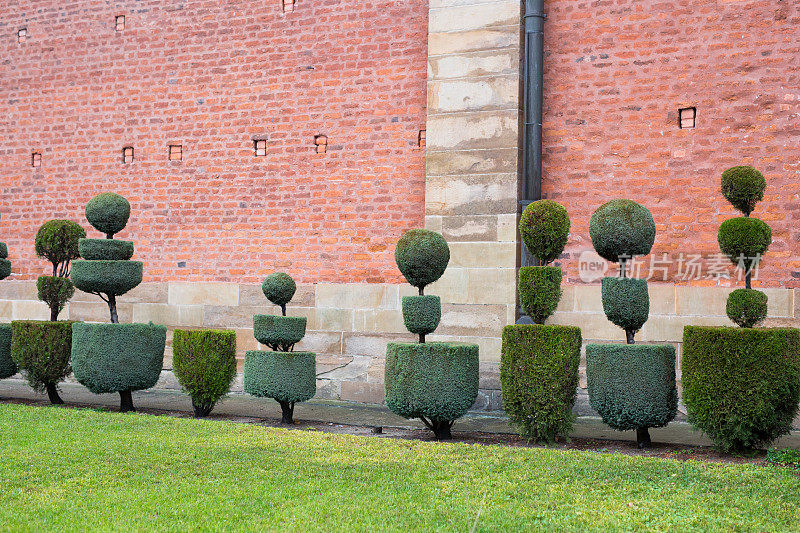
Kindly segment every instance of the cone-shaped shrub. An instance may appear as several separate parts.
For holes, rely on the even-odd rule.
[[[39,393],[47,393],[51,404],[63,404],[56,387],[71,373],[70,359],[72,342],[72,321],[13,321],[11,325],[12,331],[11,356],[22,371],[31,387]]]
[[[282,310],[282,315],[255,315],[253,319],[254,335],[259,342],[268,346],[274,352],[256,351],[249,351],[245,354],[244,377],[244,391],[254,396],[271,398],[277,401],[282,408],[282,423],[293,424],[294,404],[311,399],[316,393],[316,355],[310,352],[294,352],[294,345],[305,336],[307,318],[286,316],[286,306],[291,300],[297,289],[295,281],[287,273],[277,272],[266,277],[262,284],[262,290],[267,299]]]
[[[449,246],[440,234],[428,230],[414,229],[405,233],[398,242],[395,257],[399,270],[411,285],[419,288],[419,296],[405,297],[401,300],[404,322],[409,331],[419,335],[419,343],[388,343],[385,367],[385,400],[387,407],[395,413],[406,418],[419,418],[441,440],[451,438],[451,428],[455,420],[464,415],[477,399],[479,350],[477,345],[456,343],[425,343],[425,336],[435,330],[441,318],[441,301],[438,296],[424,296],[425,286],[438,280],[446,269],[450,257]]]
[[[207,417],[217,402],[227,394],[236,375],[236,333],[230,330],[207,330],[175,330],[173,337],[173,371],[178,381],[191,398],[196,417]]]

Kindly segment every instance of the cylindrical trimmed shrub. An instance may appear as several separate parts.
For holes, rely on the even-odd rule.
[[[722,173],[721,187],[724,197],[737,209],[747,215],[752,212],[757,202],[762,201],[766,187],[766,181],[762,173],[750,166],[735,166]]]
[[[721,250],[735,264],[741,264],[746,270],[754,267],[759,261],[760,257],[766,253],[772,241],[772,233],[770,227],[764,222],[755,218],[736,217],[725,221],[720,226],[718,233],[718,242]]]
[[[757,325],[765,320],[768,312],[768,299],[767,295],[760,291],[748,289],[738,289],[731,292],[728,297],[726,305],[726,313],[729,318],[740,327],[751,328]]]
[[[601,416],[604,422],[615,430],[627,430],[663,427],[673,420],[677,411],[676,363],[675,346],[668,345],[588,344],[586,348],[587,379],[590,404]]]
[[[580,328],[564,326],[516,325],[504,327],[502,338],[502,347],[500,371],[503,405],[505,411],[522,436],[531,441],[552,443],[559,436],[569,435],[574,418],[572,411],[577,391],[582,339]]]
[[[294,345],[304,337],[306,329],[307,321],[307,317],[295,317],[268,315],[255,315],[253,318],[254,336],[261,343],[266,345],[274,350],[287,352],[292,350]]]
[[[14,375],[19,371],[11,355],[12,331],[10,324],[0,324],[0,379],[4,379]]]
[[[401,273],[411,285],[418,288],[421,295],[425,286],[436,281],[443,275],[449,262],[450,256],[449,246],[444,238],[439,234],[430,230],[418,229],[408,230],[399,240],[395,250],[395,261]]]
[[[195,416],[204,417],[210,413],[216,403],[227,394],[236,375],[236,333],[231,330],[176,330],[173,336],[173,371],[178,381],[191,398]]]
[[[706,433],[722,451],[740,451],[767,446],[777,438],[790,432],[793,420],[797,416],[800,397],[800,330],[779,328],[764,329],[688,326],[684,329],[682,369],[683,398],[691,424]]]
[[[70,363],[72,340],[72,321],[13,321],[11,325],[12,333],[11,355],[18,367],[22,371],[31,387],[38,392],[47,393],[52,404],[63,403],[57,391],[57,385],[67,377],[71,371]]]
[[[450,431],[453,421],[463,416],[474,403],[478,395],[479,354],[478,345],[469,344],[432,342],[423,344],[413,343],[388,343],[385,365],[385,396],[387,407],[395,413],[408,419],[418,418],[441,439],[450,438]]]
[[[562,252],[567,242],[570,228],[570,221],[566,208],[551,200],[539,200],[528,205],[521,215],[519,227],[521,237],[531,255],[539,259],[541,263],[545,265],[557,259]]]
[[[293,423],[293,411],[295,403],[311,399],[316,393],[316,371],[315,354],[310,352],[295,352],[291,353],[264,351],[249,351],[245,353],[244,376],[244,391],[256,397],[266,397],[274,399],[281,405],[284,423]]]
[[[431,295],[425,296],[406,296],[402,298],[402,310],[405,327],[412,333],[420,335],[420,342],[424,342],[424,336],[435,331],[438,326],[441,319],[441,301],[440,297]]]
[[[536,267],[523,267],[519,269],[518,288],[521,306],[525,313],[537,324],[543,324],[547,318],[555,312],[562,294],[561,284],[562,278],[561,268],[548,266],[538,266]]]
[[[123,229],[126,225],[130,216],[131,206],[127,199],[118,194],[109,192],[99,194],[90,199],[85,208],[85,215],[90,224],[99,231],[106,234],[109,238]]]
[[[654,220],[649,210],[636,202],[624,199],[609,201],[597,209],[593,214],[590,220],[590,236],[594,247],[598,254],[605,259],[612,262],[619,262],[623,259],[630,259],[635,256],[645,255],[649,254],[655,241],[656,229]]]
[[[640,330],[647,321],[649,316],[649,295],[647,281],[643,279],[605,277],[602,281],[601,289],[604,312],[611,322],[629,332],[634,333]]]
[[[134,255],[134,246],[132,242],[128,241],[109,239],[90,239],[84,238],[79,240],[78,245],[78,249],[80,253],[80,257],[86,260],[128,260]]]
[[[126,293],[140,284],[143,278],[143,263],[138,261],[104,260],[75,260],[72,267],[71,279],[75,286],[82,291],[90,293],[99,293],[117,296]]]

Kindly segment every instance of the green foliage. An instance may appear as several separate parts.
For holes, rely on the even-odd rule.
[[[526,314],[537,324],[543,324],[547,318],[555,312],[562,294],[561,284],[562,278],[562,270],[558,267],[542,266],[524,267],[519,269],[519,278],[518,287],[521,305]]]
[[[800,450],[793,449],[772,449],[768,450],[765,459],[766,462],[781,466],[786,466],[794,468],[800,468]]]
[[[505,411],[522,436],[531,441],[552,443],[559,436],[567,436],[571,430],[574,417],[572,410],[576,397],[582,340],[580,328],[567,326],[514,325],[503,328],[500,371],[503,405]]]
[[[462,417],[474,403],[478,392],[479,370],[479,353],[477,345],[469,344],[432,342],[423,344],[413,343],[388,343],[385,365],[385,398],[387,407],[393,412],[405,418],[424,418],[430,421],[452,421]]]
[[[141,390],[154,386],[159,378],[162,367],[166,338],[166,327],[152,324],[90,324],[81,322],[73,324],[72,362],[74,377],[95,394],[104,393]]]
[[[90,199],[86,206],[85,211],[86,218],[94,228],[110,237],[124,229],[129,219],[131,207],[127,199],[116,193],[102,193]]]
[[[291,403],[305,401],[313,397],[316,393],[316,373],[315,354],[308,352],[292,352],[249,351],[245,353],[244,374],[244,390],[249,394],[259,397],[268,397],[278,401]]]
[[[750,166],[736,166],[725,171],[722,175],[721,186],[724,197],[738,210],[748,215],[752,212],[757,202],[762,201],[766,187],[766,181],[762,173]]]
[[[128,260],[133,256],[134,250],[134,246],[132,242],[128,241],[108,239],[84,239],[79,239],[78,248],[81,258],[88,260]]]
[[[123,295],[140,284],[143,276],[143,263],[138,261],[92,260],[76,260],[72,265],[71,279],[76,288],[88,293],[115,295]]]
[[[635,333],[640,330],[647,321],[649,316],[649,293],[646,279],[626,278],[607,277],[602,279],[602,299],[604,311],[607,317],[611,322],[627,331]]]
[[[8,378],[14,375],[19,371],[11,355],[12,331],[10,324],[0,324],[0,379]]]
[[[69,278],[46,276],[42,276],[37,279],[37,293],[38,299],[46,303],[51,311],[51,320],[57,320],[58,314],[62,311],[66,304],[73,295],[75,289]]]
[[[253,318],[254,336],[261,343],[266,345],[272,349],[278,351],[292,351],[293,345],[302,340],[305,334],[307,321],[307,317],[294,317],[267,315],[255,315]]]
[[[729,258],[733,263],[741,266],[746,270],[751,269],[757,265],[761,256],[765,254],[772,241],[772,233],[770,227],[764,222],[756,218],[739,217],[725,220],[721,225],[718,232],[718,241],[720,248]]]
[[[44,257],[53,264],[53,276],[59,275],[63,276],[67,274],[69,262],[80,257],[78,247],[78,241],[86,236],[86,232],[81,226],[74,222],[66,220],[51,220],[40,226],[35,239],[35,252],[40,257]]]
[[[12,332],[11,355],[17,365],[23,372],[30,386],[38,392],[45,392],[47,385],[55,385],[65,379],[71,371],[70,362],[72,339],[72,321],[55,322],[51,321],[12,321],[11,326]]]
[[[768,298],[766,294],[760,291],[747,289],[737,289],[730,293],[727,300],[726,308],[726,312],[729,318],[740,327],[751,328],[761,323],[767,317],[768,303]]]
[[[297,287],[295,282],[292,277],[285,273],[277,272],[267,276],[262,283],[262,290],[269,301],[285,310],[285,306],[290,302],[296,291]]]
[[[719,448],[725,451],[739,451],[766,446],[779,437],[788,434],[798,410],[800,398],[800,329],[763,329],[688,326],[684,329],[682,371],[683,399],[687,407],[689,422],[707,434]]]
[[[591,217],[589,230],[593,245],[598,254],[605,259],[612,262],[618,262],[637,256],[649,254],[655,240],[656,229],[654,220],[650,211],[643,206],[631,200],[619,199],[608,202],[597,209]]]
[[[586,371],[590,404],[601,416],[604,422],[614,429],[623,431],[639,428],[664,427],[676,416],[678,397],[676,383],[675,346],[668,345],[588,344],[586,348]]]
[[[0,259],[4,259],[8,257],[8,251],[6,243],[2,242],[0,242]]]
[[[175,329],[173,339],[173,371],[178,381],[191,398],[196,410],[208,415],[216,403],[227,394],[236,375],[236,333],[231,330],[183,330]]]
[[[402,308],[404,323],[407,329],[412,333],[425,335],[431,333],[436,330],[441,319],[441,299],[437,296],[406,296],[402,298]]]
[[[567,243],[570,226],[570,221],[566,208],[551,200],[539,200],[528,205],[523,212],[520,219],[519,228],[521,236],[529,252],[543,264],[547,264],[558,258]]]
[[[438,280],[446,270],[450,257],[449,247],[445,239],[438,233],[423,229],[413,229],[408,231],[399,239],[395,251],[395,260],[400,271],[408,282],[422,291],[425,286]]]
[[[11,273],[11,264],[9,260],[4,258],[0,258],[0,280],[7,278]]]

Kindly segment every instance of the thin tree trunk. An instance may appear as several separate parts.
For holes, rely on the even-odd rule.
[[[59,310],[56,308],[51,308],[50,311],[50,321],[56,322],[58,320]]]
[[[282,418],[281,423],[290,425],[294,424],[293,417],[294,402],[279,401],[282,411]]]
[[[746,289],[750,289],[752,288],[751,285],[752,273],[749,271],[746,273],[745,280]]]
[[[204,406],[196,404],[193,399],[192,403],[194,411],[194,416],[198,418],[203,418],[208,416],[214,407],[214,403],[209,406]]]
[[[111,322],[114,323],[119,323],[117,311],[115,295],[109,295],[108,304],[109,306]]]
[[[46,383],[46,391],[48,395],[51,404],[56,405],[60,405],[64,404],[64,403],[59,394],[55,383]]]
[[[635,344],[635,338],[634,340],[635,332],[631,330],[626,330],[626,336],[627,344]]]
[[[651,440],[647,426],[642,428],[637,428],[637,444],[639,449],[648,448],[651,446]]]
[[[132,399],[132,391],[128,390],[129,391],[120,391],[120,411],[124,413],[125,412],[134,412],[135,410]]]

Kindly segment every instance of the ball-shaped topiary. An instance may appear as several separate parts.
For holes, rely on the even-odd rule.
[[[417,287],[422,295],[425,286],[438,280],[446,270],[450,257],[449,247],[443,236],[433,231],[422,229],[413,229],[406,232],[398,241],[395,251],[395,260],[400,271],[406,279],[412,286]]]
[[[748,289],[737,289],[730,293],[727,300],[726,309],[727,316],[735,323],[741,327],[746,328],[751,328],[761,323],[767,317],[768,303],[768,299],[767,295],[760,291]]]
[[[286,314],[286,305],[290,302],[296,291],[297,287],[295,282],[291,276],[282,272],[276,272],[267,276],[262,283],[262,290],[264,294],[270,302],[281,307],[284,317]]]
[[[131,206],[127,199],[120,195],[115,193],[102,193],[92,198],[87,204],[85,210],[85,214],[87,219],[92,226],[99,231],[106,234],[110,238],[116,233],[120,232],[126,225],[130,216]]]
[[[756,218],[738,217],[724,221],[720,226],[718,233],[718,241],[720,248],[729,258],[733,263],[742,266],[745,270],[749,270],[755,266],[768,249],[772,240],[772,233],[770,227],[764,222]]]
[[[547,264],[558,258],[562,252],[568,240],[570,225],[570,221],[566,208],[551,200],[537,200],[526,207],[520,219],[519,228],[522,239],[530,253],[543,264]]]
[[[646,255],[650,253],[655,240],[656,229],[653,217],[648,209],[634,201],[623,199],[609,201],[597,209],[592,216],[590,222],[590,236],[594,247],[598,254],[605,259],[612,262],[622,262],[635,256]]]
[[[74,222],[66,220],[51,220],[46,222],[39,228],[35,240],[35,251],[38,256],[45,258],[53,264],[53,276],[66,275],[69,262],[80,257],[78,246],[79,240],[86,237],[86,232],[81,226]]]
[[[756,203],[762,200],[766,187],[766,181],[761,172],[750,166],[735,166],[722,173],[721,187],[724,197],[738,210],[749,216],[755,207]]]

